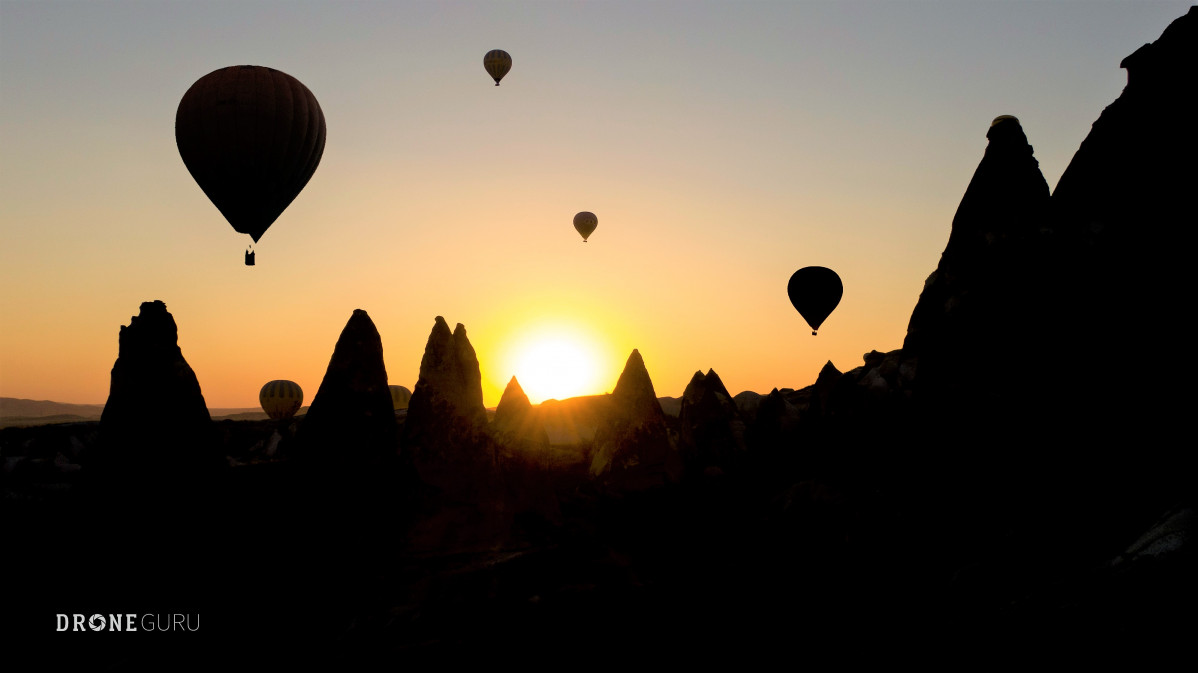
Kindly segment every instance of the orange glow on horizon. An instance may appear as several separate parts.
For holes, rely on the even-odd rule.
[[[534,404],[547,399],[562,399],[590,393],[597,383],[595,360],[590,348],[574,337],[551,334],[539,334],[523,342],[516,353],[511,367],[522,388]]]
[[[548,399],[563,399],[584,395],[601,394],[609,390],[620,373],[618,359],[604,335],[588,329],[579,322],[560,318],[530,323],[513,322],[507,330],[507,336],[494,342],[497,346],[485,359],[482,351],[479,355],[484,381],[484,393],[488,406],[496,405],[510,378],[514,375],[533,405]]]

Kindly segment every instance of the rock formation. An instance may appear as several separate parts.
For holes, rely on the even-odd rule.
[[[358,309],[352,313],[336,344],[325,375],[300,428],[300,439],[305,457],[313,457],[323,464],[358,465],[375,465],[390,460],[397,453],[395,416],[387,381],[381,338],[373,322],[365,311]]]
[[[197,377],[182,355],[175,320],[161,300],[141,303],[139,315],[120,328],[118,357],[112,369],[110,391],[100,423],[100,445],[89,466],[98,478],[119,488],[158,488],[169,491],[185,483],[197,483],[211,478],[225,463],[216,442],[213,426]]]
[[[548,447],[549,439],[544,426],[514,375],[506,387],[497,407],[491,424],[492,432],[503,446],[518,455],[524,455],[530,458]]]
[[[421,470],[461,470],[468,464],[479,466],[495,463],[494,448],[486,434],[487,418],[482,396],[480,368],[475,352],[467,337],[465,327],[460,323],[452,333],[443,317],[437,316],[422,357],[419,378],[409,402],[408,415],[403,434],[405,447]]]
[[[1035,314],[1038,286],[1034,271],[1029,270],[1048,211],[1049,190],[1017,118],[1006,116],[996,118],[987,134],[990,142],[953,219],[951,233],[937,269],[928,278],[910,320],[901,355],[913,374],[907,383],[917,398],[925,398],[928,405],[943,406],[945,415],[959,414],[964,403],[970,412],[980,406],[999,404],[1009,396],[991,381],[979,382],[975,365],[979,354],[1002,357],[1027,340],[1035,326],[1026,322]]]
[[[774,462],[775,458],[781,455],[793,454],[797,449],[799,424],[801,415],[799,409],[778,389],[774,387],[769,394],[761,398],[757,408],[756,417],[751,427],[750,437],[754,452],[759,460],[763,459],[767,462]]]
[[[509,535],[512,523],[512,499],[506,489],[500,466],[500,448],[490,434],[482,396],[480,366],[463,324],[451,332],[443,317],[437,315],[422,358],[418,381],[413,391],[402,433],[402,445],[405,456],[414,468],[425,492],[422,514],[410,534],[413,547],[426,550],[459,551],[493,547]]]
[[[1198,183],[1198,132],[1194,123],[1198,100],[1198,8],[1194,8],[1168,26],[1157,41],[1141,47],[1122,61],[1129,81],[1120,96],[1102,112],[1061,177],[1052,196],[1051,208],[1063,264],[1054,278],[1063,289],[1051,326],[1060,336],[1048,344],[1051,358],[1081,363],[1119,362],[1110,366],[1077,367],[1071,375],[1065,411],[1086,434],[1085,443],[1104,447],[1101,469],[1112,483],[1136,482],[1156,500],[1164,483],[1175,493],[1195,485],[1173,438],[1189,430],[1182,419],[1188,418],[1191,396],[1180,389],[1176,371],[1149,354],[1188,352],[1191,342],[1186,308],[1193,300],[1192,254],[1198,206],[1194,185]],[[1090,448],[1082,453],[1089,462],[1098,458]]]
[[[612,412],[596,433],[590,471],[602,483],[613,490],[641,490],[679,479],[682,461],[669,439],[664,414],[656,396],[642,357],[637,350],[633,350],[611,396]]]
[[[1103,112],[1050,196],[1020,125],[1011,117],[998,117],[987,135],[990,142],[955,215],[948,244],[914,311],[899,360],[869,364],[850,389],[842,376],[829,408],[854,429],[852,441],[841,437],[845,457],[858,451],[854,472],[863,483],[868,468],[879,483],[910,480],[905,504],[917,520],[944,517],[939,526],[961,528],[949,545],[992,557],[1034,547],[1040,558],[1100,558],[1127,544],[1165,508],[1192,493],[1194,474],[1173,438],[1186,435],[1189,397],[1180,389],[1176,373],[1146,356],[1153,352],[1186,352],[1184,310],[1192,297],[1189,256],[1196,207],[1192,185],[1198,184],[1195,81],[1198,73],[1198,10],[1192,9],[1159,38],[1122,61],[1130,80],[1120,97]],[[918,439],[898,452],[886,444],[896,433]],[[1151,329],[1127,328],[1148,319]],[[1066,534],[1056,524],[1071,521]]]
[[[717,374],[710,368],[706,375],[697,370],[683,393],[679,415],[679,427],[680,450],[688,471],[702,473],[711,469],[727,469],[746,451],[745,427],[735,403]]]

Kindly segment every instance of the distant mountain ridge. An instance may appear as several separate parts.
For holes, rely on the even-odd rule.
[[[105,404],[87,404],[65,403],[48,400],[33,400],[21,398],[0,397],[0,427],[16,424],[26,425],[35,420],[46,423],[74,422],[99,420]],[[214,420],[262,420],[269,417],[258,407],[233,407],[229,408],[210,408],[210,414]],[[682,397],[658,397],[665,415],[677,417]],[[552,399],[532,406],[539,408],[548,403],[549,408],[571,400],[605,397],[604,394],[578,396],[562,400]],[[296,415],[301,416],[307,413],[309,405],[303,405]],[[11,421],[24,421],[17,424]],[[495,407],[487,409],[493,412]]]
[[[0,418],[20,417],[79,416],[91,420],[99,420],[105,404],[81,404],[63,403],[46,400],[33,400],[20,398],[0,397]]]
[[[15,425],[29,425],[100,420],[105,404],[84,404],[64,403],[47,400],[33,400],[21,398],[0,397],[0,427]],[[211,408],[210,413],[214,420],[261,420],[269,417],[258,406],[244,408]],[[307,405],[298,410],[297,415],[307,414]]]

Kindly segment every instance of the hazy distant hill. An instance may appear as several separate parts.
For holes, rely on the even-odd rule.
[[[105,404],[80,404],[62,403],[46,400],[33,400],[4,397],[0,397],[0,427],[23,426],[100,420]],[[263,420],[269,417],[259,408],[213,408],[209,410],[213,420]],[[300,409],[297,415],[305,414],[308,410],[306,405]]]
[[[0,397],[0,427],[24,426],[100,420],[105,404],[75,404],[50,401]],[[580,428],[574,427],[580,418],[571,418],[568,422],[559,417],[565,408],[593,422],[596,410],[591,406],[604,403],[593,401],[606,396],[597,395],[559,400],[546,400],[550,422],[555,431],[553,435],[561,442],[579,441],[578,431],[582,428],[582,436],[589,437],[594,431],[594,427]],[[213,420],[264,420],[269,418],[259,407],[246,408],[211,408],[209,412]],[[666,415],[677,416],[681,398],[661,397],[660,401]],[[306,405],[297,412],[297,417],[306,414],[308,409]],[[590,426],[584,421],[581,426]]]
[[[76,404],[62,403],[45,400],[35,400],[0,397],[0,427],[15,425],[26,425],[46,423],[60,423],[99,420],[104,408],[104,404]]]

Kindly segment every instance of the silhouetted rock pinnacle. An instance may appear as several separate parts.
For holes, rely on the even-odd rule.
[[[663,414],[644,362],[638,350],[634,349],[631,354],[612,394],[613,402],[636,418],[651,419],[661,419]]]
[[[697,370],[683,393],[679,417],[680,450],[688,471],[703,472],[712,468],[727,468],[745,448],[745,424],[741,419],[736,405],[718,375],[710,368],[706,375]]]
[[[998,357],[1010,352],[1013,345],[1024,341],[1035,302],[1034,251],[1048,212],[1049,190],[1017,118],[999,116],[988,131],[989,144],[953,219],[950,237],[937,269],[929,276],[911,318],[903,348],[902,359],[912,364],[915,381],[906,382],[919,394],[935,398],[928,403],[952,405],[973,394],[992,390],[991,382],[977,379],[976,364],[979,352]]]
[[[814,385],[814,397],[813,404],[821,413],[825,411],[832,392],[835,389],[837,381],[844,375],[834,365],[830,359],[821,369]]]
[[[329,460],[339,463],[368,464],[392,458],[397,452],[395,415],[391,399],[383,357],[381,338],[373,322],[364,310],[358,309],[351,315],[336,344],[325,375],[300,428],[300,438],[305,453],[318,455],[322,461]]]
[[[101,419],[99,451],[92,462],[98,477],[109,483],[138,483],[134,488],[151,487],[148,481],[156,481],[158,487],[168,490],[180,481],[197,482],[210,477],[225,464],[216,442],[212,422],[196,376],[184,358],[178,345],[176,324],[163,301],[142,302],[138,316],[132,317],[129,325],[120,327],[119,355],[112,369],[110,391]]]
[[[470,432],[476,431],[486,424],[486,411],[483,405],[480,368],[475,352],[466,335],[465,327],[460,323],[452,333],[444,318],[437,315],[422,358],[418,381],[409,402],[409,413],[405,433],[408,438],[417,439],[426,424],[430,426],[449,425],[467,426]]]
[[[530,401],[514,375],[507,384],[496,409],[494,422],[498,423],[507,421],[514,418],[519,418],[527,414],[532,408]]]
[[[496,438],[504,445],[518,451],[548,447],[549,441],[545,428],[514,375],[506,387],[495,412],[491,427]]]
[[[760,451],[766,454],[790,453],[796,450],[794,439],[795,431],[800,419],[800,413],[797,407],[790,403],[779,389],[773,388],[769,394],[760,399],[753,429],[753,442]]]
[[[669,440],[664,415],[656,396],[642,357],[637,350],[633,350],[611,396],[612,410],[609,417],[596,433],[590,472],[608,486],[617,490],[639,490],[680,478],[681,460]]]
[[[489,432],[482,400],[480,367],[461,323],[452,333],[443,317],[437,315],[422,358],[419,377],[413,392],[403,430],[403,449],[425,488],[425,510],[409,534],[413,548],[462,551],[491,548],[508,535],[511,524],[510,505],[499,468],[499,448]]]
[[[480,368],[474,350],[461,323],[452,333],[443,317],[437,315],[422,358],[419,377],[411,398],[403,432],[404,444],[423,480],[443,488],[458,487],[470,481],[495,481],[496,447],[487,432],[487,419],[482,397]]]

